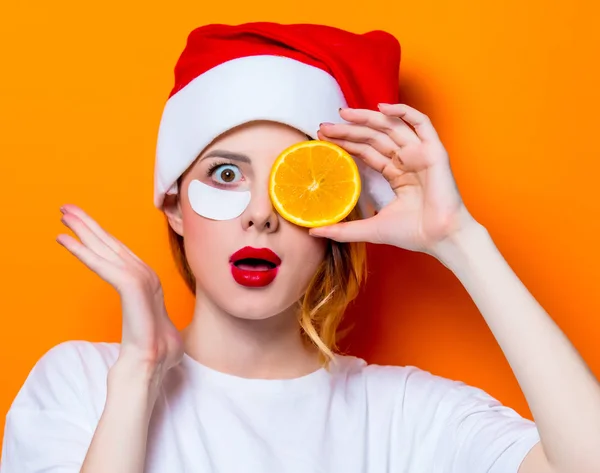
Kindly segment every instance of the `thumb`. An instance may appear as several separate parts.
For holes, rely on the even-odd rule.
[[[339,223],[321,227],[312,228],[308,231],[311,236],[327,238],[340,242],[375,242],[373,232],[374,225],[366,219]]]

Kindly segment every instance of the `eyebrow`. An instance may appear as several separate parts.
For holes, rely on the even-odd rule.
[[[202,160],[206,158],[213,157],[219,157],[240,162],[251,164],[251,159],[247,155],[230,151],[222,150],[212,150],[200,159]]]

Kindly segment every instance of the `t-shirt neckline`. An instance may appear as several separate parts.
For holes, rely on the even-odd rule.
[[[195,381],[206,384],[207,383],[216,385],[229,390],[239,390],[247,392],[252,391],[266,394],[271,393],[275,394],[284,392],[289,393],[300,393],[314,390],[331,379],[331,370],[335,369],[332,364],[329,370],[322,367],[308,374],[293,378],[276,379],[254,378],[247,378],[219,371],[209,367],[201,363],[184,352],[182,363],[189,374]]]

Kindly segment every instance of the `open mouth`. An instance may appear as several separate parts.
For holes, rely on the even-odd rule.
[[[266,270],[275,268],[281,264],[281,260],[278,255],[268,248],[262,248],[244,247],[233,254],[230,258],[230,263],[241,269],[260,270]]]
[[[244,258],[233,262],[234,266],[242,270],[247,271],[267,271],[273,269],[278,266],[273,262],[258,258]]]
[[[234,279],[240,285],[254,288],[267,286],[272,283],[278,273],[282,261],[277,254],[268,248],[262,248],[244,247],[230,256],[231,272]]]

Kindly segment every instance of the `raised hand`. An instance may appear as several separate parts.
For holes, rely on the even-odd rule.
[[[389,244],[411,250],[435,254],[437,248],[442,241],[466,227],[476,223],[465,207],[458,190],[451,171],[448,155],[428,116],[404,104],[382,105],[378,111],[355,109],[342,109],[339,115],[349,123],[323,124],[319,131],[319,138],[335,143],[362,160],[385,177],[396,194],[396,198],[385,207],[375,217],[310,230],[311,235],[331,238],[338,241],[361,241]]]
[[[108,233],[79,207],[72,205],[65,205],[60,209],[63,214],[61,221],[74,232],[80,241],[67,234],[59,234],[57,241],[99,276],[114,287],[120,295],[122,307],[122,338],[119,358],[126,358],[147,368],[160,379],[166,371],[180,362],[183,355],[183,343],[179,332],[170,320],[166,311],[161,283],[156,273],[122,243]]]

